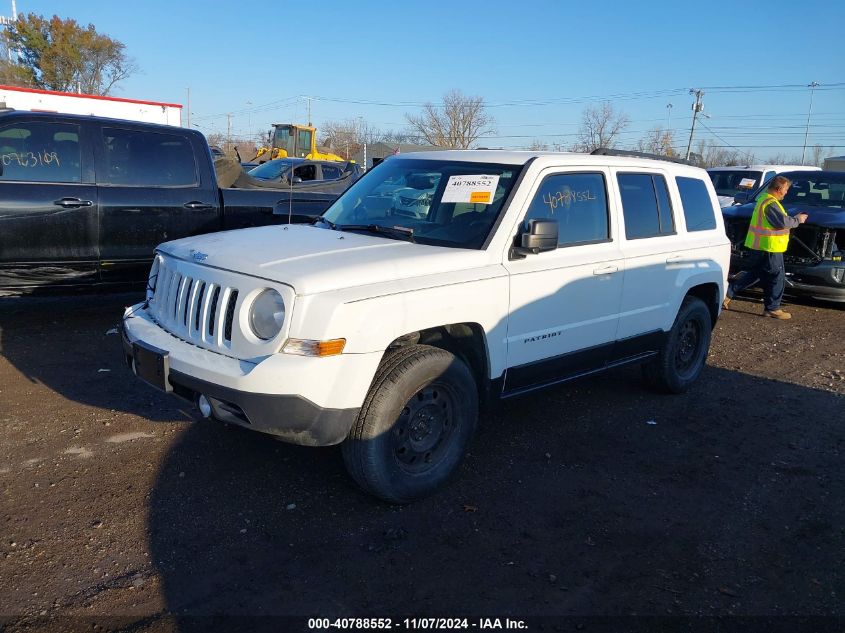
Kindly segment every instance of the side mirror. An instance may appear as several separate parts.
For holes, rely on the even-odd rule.
[[[519,242],[519,246],[514,246],[513,251],[520,255],[537,254],[557,249],[559,232],[558,227],[558,221],[550,219],[534,219],[529,221],[529,226],[527,231],[520,234],[518,238]]]
[[[303,181],[301,177],[295,176],[294,176],[292,180],[292,183],[295,184],[302,183]]]

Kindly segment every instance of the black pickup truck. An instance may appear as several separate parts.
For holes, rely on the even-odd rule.
[[[146,280],[155,246],[163,241],[216,231],[280,223],[306,221],[322,213],[338,195],[277,189],[219,189],[210,151],[204,136],[196,130],[97,117],[23,111],[0,111],[0,294],[13,294],[46,288],[70,288],[76,286],[106,286]]]

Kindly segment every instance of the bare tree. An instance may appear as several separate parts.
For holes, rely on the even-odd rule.
[[[813,146],[809,164],[813,166],[822,167],[824,163],[825,158],[830,157],[835,155],[835,147],[831,146],[826,148],[820,144],[817,144]]]
[[[588,107],[582,112],[582,121],[578,133],[578,139],[573,147],[573,151],[590,152],[601,147],[610,148],[614,147],[618,136],[630,123],[628,116],[622,112],[617,113],[610,102],[603,102],[598,108]]]
[[[697,143],[697,160],[694,161],[701,167],[705,168],[721,166],[728,166],[743,165],[753,163],[755,159],[753,153],[744,153],[738,149],[728,148],[716,145],[703,139]]]
[[[493,118],[485,110],[483,98],[466,96],[456,89],[444,94],[442,105],[427,103],[423,106],[423,112],[419,115],[406,114],[406,119],[412,132],[417,133],[423,140],[431,145],[448,148],[468,149],[481,137],[495,133]]]
[[[801,165],[801,157],[797,155],[790,156],[784,152],[778,152],[778,153],[769,157],[767,162],[770,164],[791,165]]]
[[[549,145],[541,140],[534,138],[528,148],[531,151],[549,151]]]
[[[382,132],[381,132],[375,142],[394,143],[420,143],[424,141],[420,136],[412,132],[406,131],[387,130]]]
[[[675,140],[673,130],[667,130],[657,127],[651,130],[641,139],[637,142],[636,149],[639,151],[671,157],[677,156],[674,146]]]
[[[333,151],[342,154],[348,159],[359,151],[365,143],[370,144],[378,141],[381,137],[381,132],[371,126],[361,118],[357,118],[340,122],[332,121],[325,123],[321,126],[322,143]]]

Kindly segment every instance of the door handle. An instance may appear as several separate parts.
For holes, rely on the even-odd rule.
[[[94,203],[90,200],[83,200],[79,198],[66,197],[54,201],[53,204],[65,208],[91,207]]]
[[[214,205],[196,201],[192,201],[183,204],[183,208],[198,210],[206,210],[213,209]]]
[[[593,275],[602,275],[615,273],[619,270],[617,266],[609,265],[611,266],[607,266],[593,270]]]
[[[666,263],[675,263],[679,262],[683,260],[683,256],[679,255],[673,255],[675,256],[671,256],[666,259]]]

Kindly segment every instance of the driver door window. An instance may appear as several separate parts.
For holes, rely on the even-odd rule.
[[[312,164],[308,165],[304,165],[294,168],[294,178],[300,178],[303,182],[312,181],[316,179],[316,166]]]
[[[610,238],[608,220],[608,212],[606,188],[603,176],[599,173],[572,173],[551,175],[545,178],[533,199],[522,226],[526,228],[530,219],[550,219],[557,220],[559,227],[559,246],[564,246],[605,241]]]

